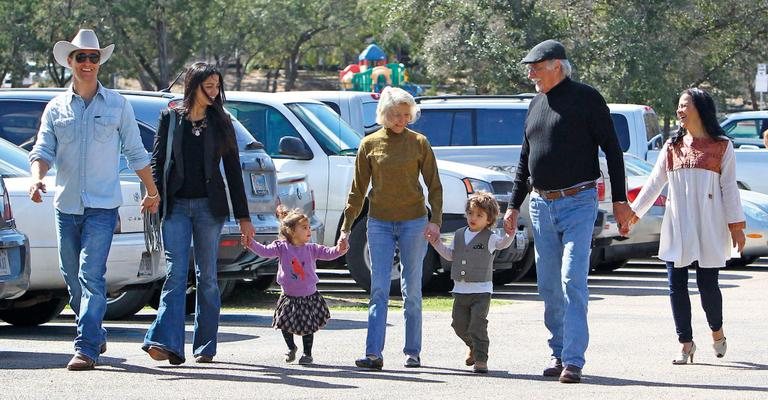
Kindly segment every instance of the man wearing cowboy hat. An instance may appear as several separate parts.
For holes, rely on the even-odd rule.
[[[142,210],[157,211],[159,200],[158,192],[151,175],[150,158],[143,146],[132,107],[120,94],[102,86],[97,77],[100,66],[110,58],[115,44],[102,48],[93,30],[81,29],[71,42],[59,41],[54,45],[53,54],[57,63],[72,70],[72,84],[64,93],[51,100],[43,113],[36,142],[29,156],[33,182],[28,193],[33,202],[42,202],[41,192],[47,191],[43,179],[50,168],[55,165],[56,169],[54,202],[56,218],[60,268],[70,295],[70,305],[76,316],[77,334],[74,344],[75,354],[66,367],[70,370],[84,370],[93,369],[98,356],[106,350],[106,331],[102,327],[106,304],[105,280],[106,262],[122,199],[119,177],[120,149],[147,189],[147,193],[141,203]]]

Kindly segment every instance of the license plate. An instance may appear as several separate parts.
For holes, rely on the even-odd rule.
[[[6,250],[4,249],[0,249],[0,276],[11,275],[10,263],[8,255]]]
[[[261,174],[255,174],[251,173],[250,175],[252,186],[252,190],[254,195],[259,196],[265,196],[269,194],[269,189],[267,185],[266,176]]]

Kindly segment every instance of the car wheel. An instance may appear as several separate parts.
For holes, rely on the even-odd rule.
[[[519,281],[525,278],[533,268],[535,261],[535,252],[532,244],[531,244],[521,260],[514,262],[512,268],[497,271],[493,275],[493,280],[494,284],[501,285]]]
[[[67,298],[52,298],[52,299],[27,307],[4,310],[0,311],[0,319],[14,326],[35,326],[47,323],[54,318],[58,316],[67,304]]]
[[[155,291],[151,288],[143,288],[141,289],[132,289],[124,290],[115,295],[107,298],[107,309],[104,316],[104,320],[120,320],[134,315],[149,303]]]
[[[349,238],[350,247],[346,256],[347,266],[353,278],[359,286],[367,292],[370,292],[371,276],[371,269],[370,252],[368,248],[367,237],[367,217],[363,217],[353,226]],[[402,268],[399,258],[399,252],[396,248],[390,275],[390,295],[398,295],[401,293],[400,288],[400,269]],[[432,251],[428,251],[424,258],[423,267],[422,288],[424,288],[430,281],[439,261],[435,256]]]
[[[275,281],[276,275],[269,275],[267,276],[259,276],[251,280],[251,281],[248,287],[259,292],[264,291],[270,288]]]
[[[726,261],[726,268],[740,268],[745,267],[753,263],[760,258],[756,256],[741,256],[738,258],[732,258]]]

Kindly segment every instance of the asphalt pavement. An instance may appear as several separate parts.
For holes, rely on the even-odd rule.
[[[279,332],[271,328],[270,311],[222,310],[218,355],[213,364],[195,364],[190,352],[192,321],[187,322],[187,362],[179,367],[153,361],[139,347],[154,313],[145,311],[128,321],[108,322],[109,350],[99,361],[95,371],[69,372],[63,368],[72,354],[72,339],[75,333],[71,313],[39,327],[19,328],[0,323],[0,392],[3,399],[27,398],[44,399],[114,398],[317,399],[434,399],[438,398],[571,399],[768,399],[768,315],[765,292],[768,287],[768,258],[746,269],[721,271],[728,354],[722,359],[715,358],[712,342],[695,287],[695,278],[691,280],[694,338],[699,348],[693,364],[674,366],[670,362],[679,353],[667,293],[665,271],[659,263],[639,262],[611,273],[590,276],[590,343],[582,384],[563,384],[540,375],[548,359],[547,332],[543,325],[543,307],[532,282],[517,283],[497,288],[494,298],[511,300],[511,304],[492,307],[489,316],[490,346],[488,375],[473,374],[464,364],[465,348],[450,327],[450,312],[424,312],[422,368],[403,368],[403,323],[401,310],[390,309],[383,371],[368,371],[355,368],[354,359],[363,355],[366,330],[366,312],[332,312],[332,322],[315,336],[314,365],[302,366],[284,363],[285,344]]]

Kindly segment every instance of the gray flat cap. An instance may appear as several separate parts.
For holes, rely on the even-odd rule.
[[[521,61],[521,63],[527,64],[532,63],[536,63],[547,60],[558,59],[567,59],[564,46],[558,41],[550,39],[542,42],[533,47]]]

